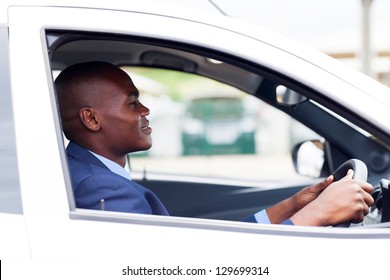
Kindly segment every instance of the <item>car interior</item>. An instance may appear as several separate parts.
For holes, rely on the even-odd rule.
[[[53,30],[48,30],[46,35],[48,46],[51,71],[58,72],[73,64],[88,61],[106,61],[122,67],[141,67],[149,69],[162,69],[193,74],[211,79],[235,88],[273,107],[314,131],[317,135],[321,143],[323,161],[316,178],[306,178],[306,180],[286,182],[272,182],[272,188],[268,187],[271,182],[259,182],[199,176],[155,173],[145,170],[133,170],[140,175],[134,179],[154,192],[163,201],[172,216],[205,218],[238,221],[255,212],[265,208],[293,194],[308,184],[316,182],[321,178],[331,174],[343,163],[352,158],[359,158],[368,166],[369,182],[375,186],[376,211],[375,222],[384,222],[390,220],[388,214],[378,215],[383,211],[390,212],[389,192],[382,193],[382,189],[388,189],[388,184],[381,179],[390,177],[390,151],[388,146],[376,140],[376,130],[369,127],[354,112],[331,102],[322,94],[294,80],[266,67],[220,51],[178,42],[142,37],[83,32],[72,32]],[[291,149],[292,161],[298,170],[297,153],[307,141],[295,144]],[[137,161],[140,156],[129,154],[129,167],[133,161]],[[358,128],[346,120],[353,121]]]

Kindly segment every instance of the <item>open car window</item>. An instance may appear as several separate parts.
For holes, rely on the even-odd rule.
[[[354,118],[344,107],[328,101],[326,95],[274,70],[230,54],[216,50],[174,41],[160,40],[152,38],[95,33],[48,31],[51,69],[54,76],[70,65],[80,62],[97,60],[106,61],[119,66],[128,73],[141,93],[139,100],[152,111],[148,117],[152,130],[153,145],[150,150],[128,154],[128,167],[133,179],[154,192],[161,200],[172,216],[206,218],[239,221],[288,197],[305,187],[332,173],[342,163],[353,157],[369,162],[372,155],[369,151],[388,154],[388,149],[358,127],[359,122],[353,123],[339,116]],[[369,167],[384,172],[388,165]],[[379,183],[379,177],[372,177],[374,185]],[[372,220],[378,221],[377,214]]]

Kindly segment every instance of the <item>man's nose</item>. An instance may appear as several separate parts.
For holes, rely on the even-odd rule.
[[[147,116],[151,113],[150,112],[149,108],[145,106],[141,103],[141,115],[143,116]]]

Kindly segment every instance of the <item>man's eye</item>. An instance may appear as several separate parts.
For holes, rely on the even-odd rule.
[[[130,103],[129,104],[130,107],[135,107],[137,102],[136,100]]]

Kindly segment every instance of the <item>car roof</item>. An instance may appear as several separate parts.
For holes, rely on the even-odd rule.
[[[113,0],[109,1],[95,0],[33,0],[1,0],[0,5],[1,9],[0,14],[0,23],[5,23],[7,20],[7,15],[6,8],[12,6],[50,7],[77,8],[87,8],[100,9],[115,10],[139,12],[146,12],[153,14],[166,15],[166,16],[191,18],[191,14],[197,17],[203,14],[205,18],[210,17],[209,13],[216,14],[222,14],[219,10],[207,0],[199,0],[195,1],[189,0],[182,0],[178,1],[172,0],[166,0],[162,1],[154,0]]]

